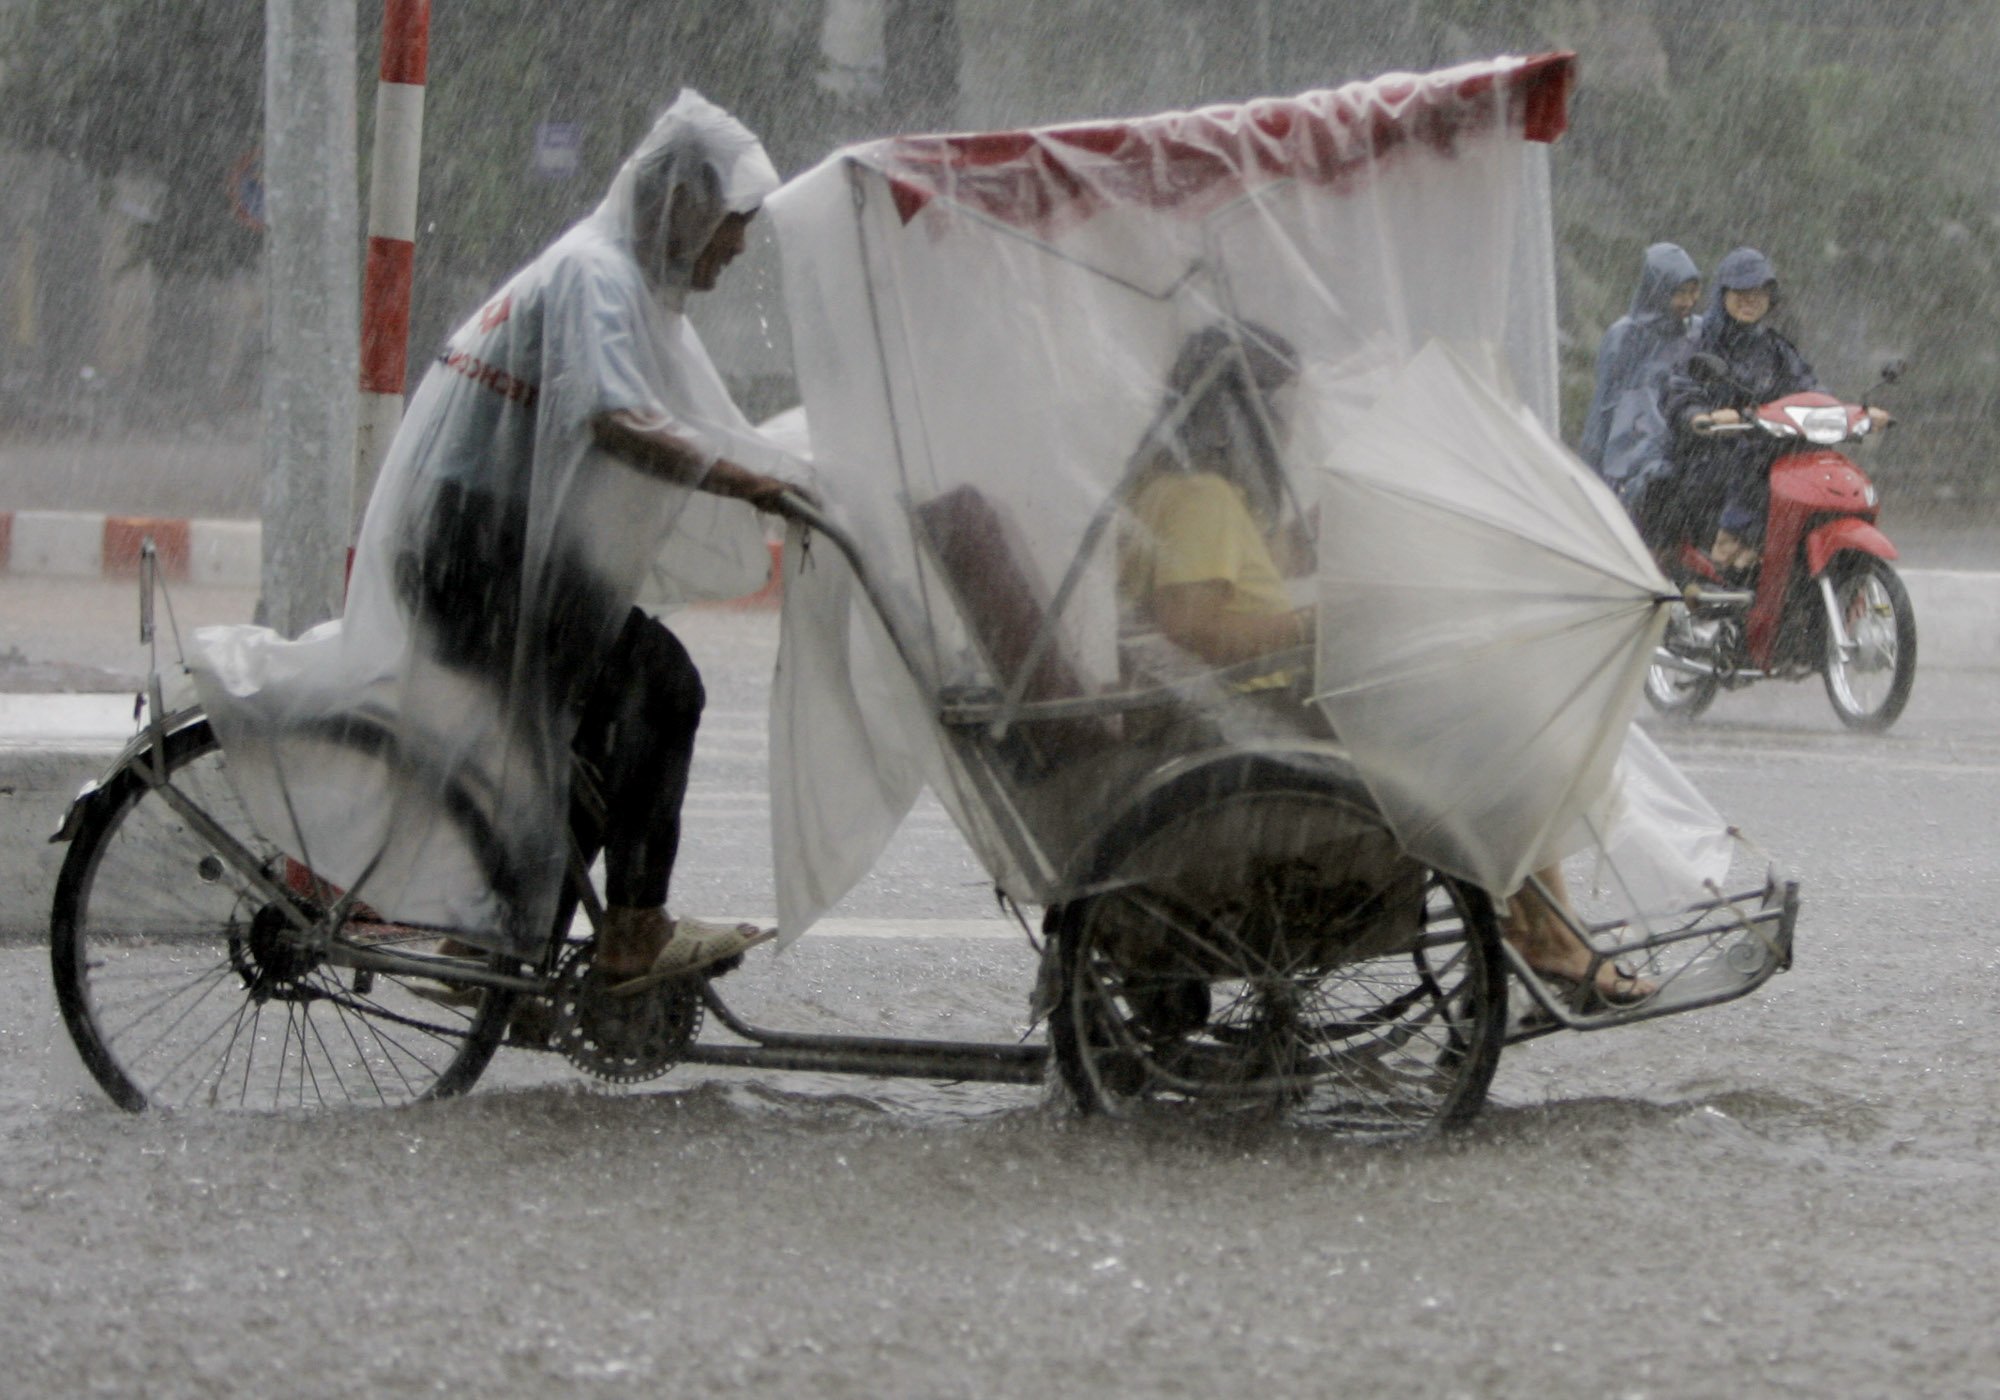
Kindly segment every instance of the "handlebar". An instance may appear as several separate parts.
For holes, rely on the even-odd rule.
[[[825,530],[827,521],[815,502],[798,490],[787,490],[779,498],[773,512],[783,518],[814,529]]]

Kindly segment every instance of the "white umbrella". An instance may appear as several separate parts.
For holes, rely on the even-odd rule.
[[[1399,837],[1412,854],[1503,895],[1548,861],[1607,786],[1673,593],[1610,493],[1519,404],[1492,356],[1432,343],[1415,356],[1365,412],[1301,426],[1326,433],[1321,489],[1317,697]]]

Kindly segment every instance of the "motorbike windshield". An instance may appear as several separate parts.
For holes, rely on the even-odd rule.
[[[924,782],[935,787],[1002,888],[1022,899],[1055,902],[1089,879],[1085,852],[1124,807],[1218,746],[1288,752],[1344,746],[1407,849],[1495,891],[1511,891],[1604,794],[1668,591],[1610,496],[1554,439],[1553,259],[1541,149],[1563,130],[1572,58],[1548,54],[1155,118],[1005,133],[892,139],[842,151],[773,197],[800,383],[828,510],[859,543],[870,599],[832,547],[795,537],[788,550],[782,662],[774,704],[773,797],[781,924],[795,935],[865,872]]]

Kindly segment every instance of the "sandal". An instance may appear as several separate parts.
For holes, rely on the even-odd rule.
[[[464,1009],[478,1006],[484,994],[484,987],[419,978],[413,978],[403,983],[406,990],[436,1005],[452,1009]],[[432,950],[436,957],[477,960],[482,966],[487,953],[482,948],[455,938],[445,938]]]
[[[519,997],[510,1015],[504,1043],[517,1048],[542,1050],[551,1048],[556,1027],[554,1006],[546,997],[524,994]],[[484,988],[419,979],[414,979],[403,984],[409,992],[438,1006],[466,1012],[479,1006],[485,993]]]
[[[672,978],[710,969],[776,937],[776,930],[745,923],[724,925],[683,917],[673,921],[673,932],[647,972],[613,983],[608,990],[617,995],[629,995]]]
[[[1641,1005],[1659,992],[1658,986],[1614,964],[1608,964],[1615,976],[1609,988],[1594,980],[1588,982],[1570,974],[1532,969],[1539,978],[1561,992],[1564,1000],[1576,1011],[1590,1011],[1598,1004],[1613,1009]]]
[[[484,995],[484,988],[458,984],[451,984],[423,979],[413,979],[403,983],[405,990],[438,1006],[456,1010],[469,1009],[478,1006]]]
[[[1739,579],[1755,571],[1760,562],[1761,552],[1759,546],[1726,530],[1719,530],[1707,555],[1713,567],[1726,578]]]

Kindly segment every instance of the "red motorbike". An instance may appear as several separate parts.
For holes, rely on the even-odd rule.
[[[1720,689],[1738,689],[1760,680],[1821,676],[1835,712],[1850,729],[1884,731],[1900,716],[1910,696],[1917,663],[1916,619],[1905,587],[1892,565],[1898,551],[1877,525],[1878,493],[1866,476],[1838,447],[1867,437],[1875,424],[1866,405],[1847,404],[1828,394],[1808,391],[1763,404],[1740,423],[1715,425],[1702,431],[1714,435],[1762,433],[1776,441],[1762,555],[1747,586],[1731,583],[1691,539],[1669,550],[1668,571],[1684,589],[1646,679],[1645,694],[1656,711],[1689,719],[1705,711]],[[1722,362],[1697,355],[1696,374],[1719,375]],[[1893,383],[1901,367],[1894,363],[1883,370],[1882,383]]]

